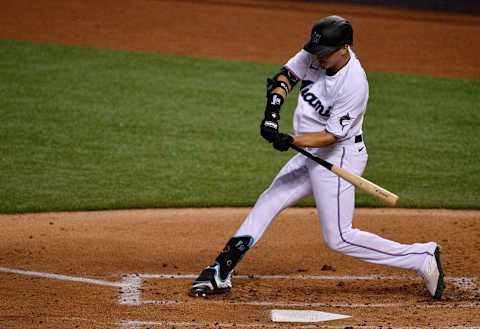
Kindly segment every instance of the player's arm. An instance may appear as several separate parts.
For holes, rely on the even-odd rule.
[[[284,67],[272,78],[267,78],[267,89],[266,96],[267,100],[263,119],[260,126],[260,130],[261,136],[271,143],[277,138],[279,130],[280,109],[289,93],[295,86],[299,79],[289,70],[285,67]]]
[[[330,145],[337,141],[337,137],[331,133],[324,130],[320,132],[316,133],[308,133],[300,135],[293,136],[293,144],[303,147],[311,147],[315,148],[318,147],[322,147]]]

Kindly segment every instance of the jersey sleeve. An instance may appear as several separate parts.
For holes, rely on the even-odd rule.
[[[343,93],[335,102],[330,116],[327,121],[325,130],[336,136],[336,137],[340,139],[361,133],[361,126],[368,99],[368,84],[364,84],[356,86]],[[359,131],[350,131],[356,129]]]
[[[285,64],[284,67],[294,74],[299,80],[303,80],[305,78],[308,69],[312,61],[313,55],[302,49]]]

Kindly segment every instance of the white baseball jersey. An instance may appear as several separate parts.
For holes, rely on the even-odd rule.
[[[325,130],[336,136],[339,141],[347,140],[362,133],[363,116],[366,109],[368,98],[368,84],[365,72],[352,50],[349,49],[351,58],[347,64],[333,76],[326,75],[325,70],[321,69],[315,56],[302,49],[294,57],[289,60],[285,66],[302,81],[296,109],[294,115],[294,133],[299,134],[315,132]]]

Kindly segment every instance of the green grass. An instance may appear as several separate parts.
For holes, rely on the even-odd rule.
[[[275,73],[279,66],[196,59],[129,52],[34,44],[14,41],[0,41],[0,112],[2,123],[0,130],[0,213],[125,208],[207,206],[251,206],[293,152],[279,153],[269,147],[258,134],[258,126],[263,114],[265,78]],[[370,74],[370,100],[364,128],[371,161],[364,176],[399,194],[405,207],[433,207],[478,208],[480,204],[479,135],[475,126],[479,121],[480,81],[457,80],[382,74]],[[295,99],[291,98],[282,110],[282,130],[290,130]],[[358,206],[379,206],[378,202],[363,193],[358,193]],[[301,205],[312,204],[310,199]]]
[[[369,151],[369,163],[365,175],[399,194],[403,206],[411,207],[458,208],[480,208],[480,136],[478,128],[480,121],[480,81],[441,79],[376,73],[369,75],[370,87],[370,100],[364,128]],[[363,196],[359,195],[360,203],[371,203]]]

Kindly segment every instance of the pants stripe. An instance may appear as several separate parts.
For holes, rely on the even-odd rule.
[[[412,255],[420,255],[425,254],[433,256],[433,254],[429,252],[415,252],[403,254],[396,254],[390,253],[369,247],[353,243],[345,239],[342,233],[341,226],[341,215],[340,208],[341,210],[340,197],[341,178],[342,177],[338,176],[337,195],[337,223],[340,236],[343,241],[348,244],[357,247],[366,249],[383,254],[396,257],[400,257]],[[343,162],[345,155],[345,148],[343,147],[342,155],[340,165],[341,169],[343,166]]]

